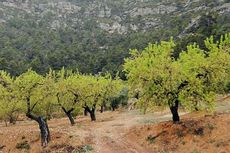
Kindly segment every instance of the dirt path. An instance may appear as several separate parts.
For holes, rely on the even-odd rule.
[[[112,117],[109,118],[112,120],[107,119],[107,121],[105,121],[101,118],[105,118],[105,116],[109,117],[110,115],[109,113],[101,115],[99,115],[99,121],[93,125],[93,126],[89,131],[92,137],[94,152],[99,153],[150,153],[153,152],[141,146],[135,141],[128,140],[125,138],[125,134],[133,127],[137,125],[142,125],[152,123],[156,123],[160,121],[167,120],[171,119],[171,114],[159,113],[144,115],[140,115],[139,112],[135,111],[130,111],[132,112],[115,112]],[[180,113],[183,114],[185,113]]]
[[[107,112],[108,113],[99,114],[98,119],[98,121],[92,125],[92,126],[88,132],[90,133],[90,137],[92,138],[93,144],[94,152],[99,153],[152,153],[153,151],[147,149],[138,144],[136,140],[132,141],[125,138],[126,133],[133,127],[139,125],[158,123],[162,121],[171,120],[171,114],[168,112],[152,113],[144,115],[142,115],[137,111],[131,111],[129,112],[114,112],[111,117],[111,114]],[[217,104],[216,109],[219,112],[225,111],[229,111],[230,109],[230,97],[229,95],[225,97],[220,99],[221,102]],[[180,114],[181,116],[185,114],[187,114],[182,112]]]
[[[74,127],[69,125],[69,121],[65,118],[61,119],[55,119],[48,122],[52,136],[51,147],[59,148],[63,144],[67,145],[76,146],[82,144],[90,144],[93,148],[93,152],[98,153],[150,153],[151,151],[141,146],[134,141],[128,140],[125,137],[126,133],[134,126],[148,124],[171,119],[171,115],[164,113],[154,113],[143,115],[140,114],[139,111],[118,111],[112,112],[97,113],[97,122],[90,122],[89,117],[77,117],[77,123]],[[19,122],[15,125],[11,125],[7,127],[2,123],[0,125],[0,144],[6,145],[3,151],[4,152],[14,153],[17,152],[19,153],[23,151],[15,149],[16,144],[25,140],[27,140],[31,146],[30,153],[39,153],[43,151],[43,150],[40,146],[39,130],[38,126],[35,122],[29,121],[22,121],[24,122]]]
[[[114,153],[119,151],[119,153],[138,153],[143,152],[148,153],[149,151],[135,143],[125,140],[124,137],[127,130],[133,126],[138,123],[131,115],[126,113],[122,113],[122,114],[116,117],[115,120],[99,123],[96,128],[96,129],[91,131],[95,144],[93,145],[95,152],[100,153]]]

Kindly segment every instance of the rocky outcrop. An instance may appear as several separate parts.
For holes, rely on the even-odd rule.
[[[159,14],[161,15],[169,13],[171,13],[177,10],[177,7],[173,6],[170,6],[161,5],[151,8],[147,7],[139,8],[135,8],[132,10],[127,12],[133,17],[138,16],[152,15],[156,15]]]
[[[215,11],[221,14],[229,14],[230,10],[230,2],[222,0],[209,3],[204,0],[179,0],[181,1],[169,0],[154,1],[144,0],[122,0],[124,1],[100,0],[89,1],[83,0],[76,1],[64,0],[42,0],[44,1],[36,0],[2,0],[0,3],[0,23],[3,23],[16,16],[22,18],[26,16],[25,13],[35,17],[37,21],[45,20],[47,14],[52,14],[48,20],[51,29],[63,27],[76,27],[76,25],[82,24],[78,27],[86,27],[84,22],[92,21],[92,24],[95,24],[95,20],[97,25],[93,25],[105,31],[109,33],[116,33],[125,34],[131,31],[147,30],[150,28],[155,28],[159,26],[167,24],[167,20],[173,17],[181,16],[187,14],[192,13],[194,19],[199,18],[200,13],[206,11]],[[189,28],[195,22],[191,20],[186,27]]]

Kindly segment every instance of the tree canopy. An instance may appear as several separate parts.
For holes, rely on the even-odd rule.
[[[140,90],[140,96],[139,103],[142,108],[149,108],[161,106],[169,106],[173,114],[176,106],[176,113],[179,104],[184,108],[191,110],[210,110],[213,106],[215,94],[224,91],[227,82],[229,83],[230,58],[229,49],[230,39],[230,34],[227,34],[223,37],[219,41],[215,43],[213,37],[205,40],[205,45],[208,51],[200,49],[197,44],[189,45],[186,51],[182,51],[177,59],[172,56],[174,50],[175,44],[172,39],[168,42],[162,41],[161,43],[149,44],[141,53],[137,50],[130,50],[131,57],[125,60],[124,70],[127,74],[128,81],[131,91]],[[179,116],[174,119],[174,121],[179,121]]]

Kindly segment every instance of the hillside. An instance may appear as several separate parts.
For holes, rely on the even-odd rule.
[[[118,0],[114,1],[110,0],[0,0],[0,68],[8,71],[15,75],[19,75],[30,67],[42,74],[46,73],[50,68],[59,69],[64,66],[70,69],[79,70],[86,73],[95,73],[108,71],[114,74],[122,69],[120,68],[124,58],[129,56],[127,51],[131,48],[143,49],[147,43],[167,39],[172,35],[178,42],[175,52],[176,57],[179,51],[185,47],[188,42],[197,42],[202,46],[202,40],[208,36],[213,35],[220,35],[230,31],[230,2],[226,0],[213,1],[209,0]]]

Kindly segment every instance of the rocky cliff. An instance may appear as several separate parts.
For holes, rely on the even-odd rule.
[[[145,31],[150,28],[157,28],[165,26],[170,18],[177,17],[188,17],[187,22],[184,26],[185,31],[191,27],[199,18],[201,14],[212,12],[216,12],[219,14],[230,14],[230,2],[227,0],[220,0],[216,1],[210,0],[115,0],[117,1],[109,0],[0,0],[0,22],[6,22],[12,18],[28,18],[28,15],[35,18],[37,22],[47,21],[50,28],[71,27],[77,30],[89,23],[107,32],[112,33],[117,32],[121,34],[125,34],[131,31]]]

